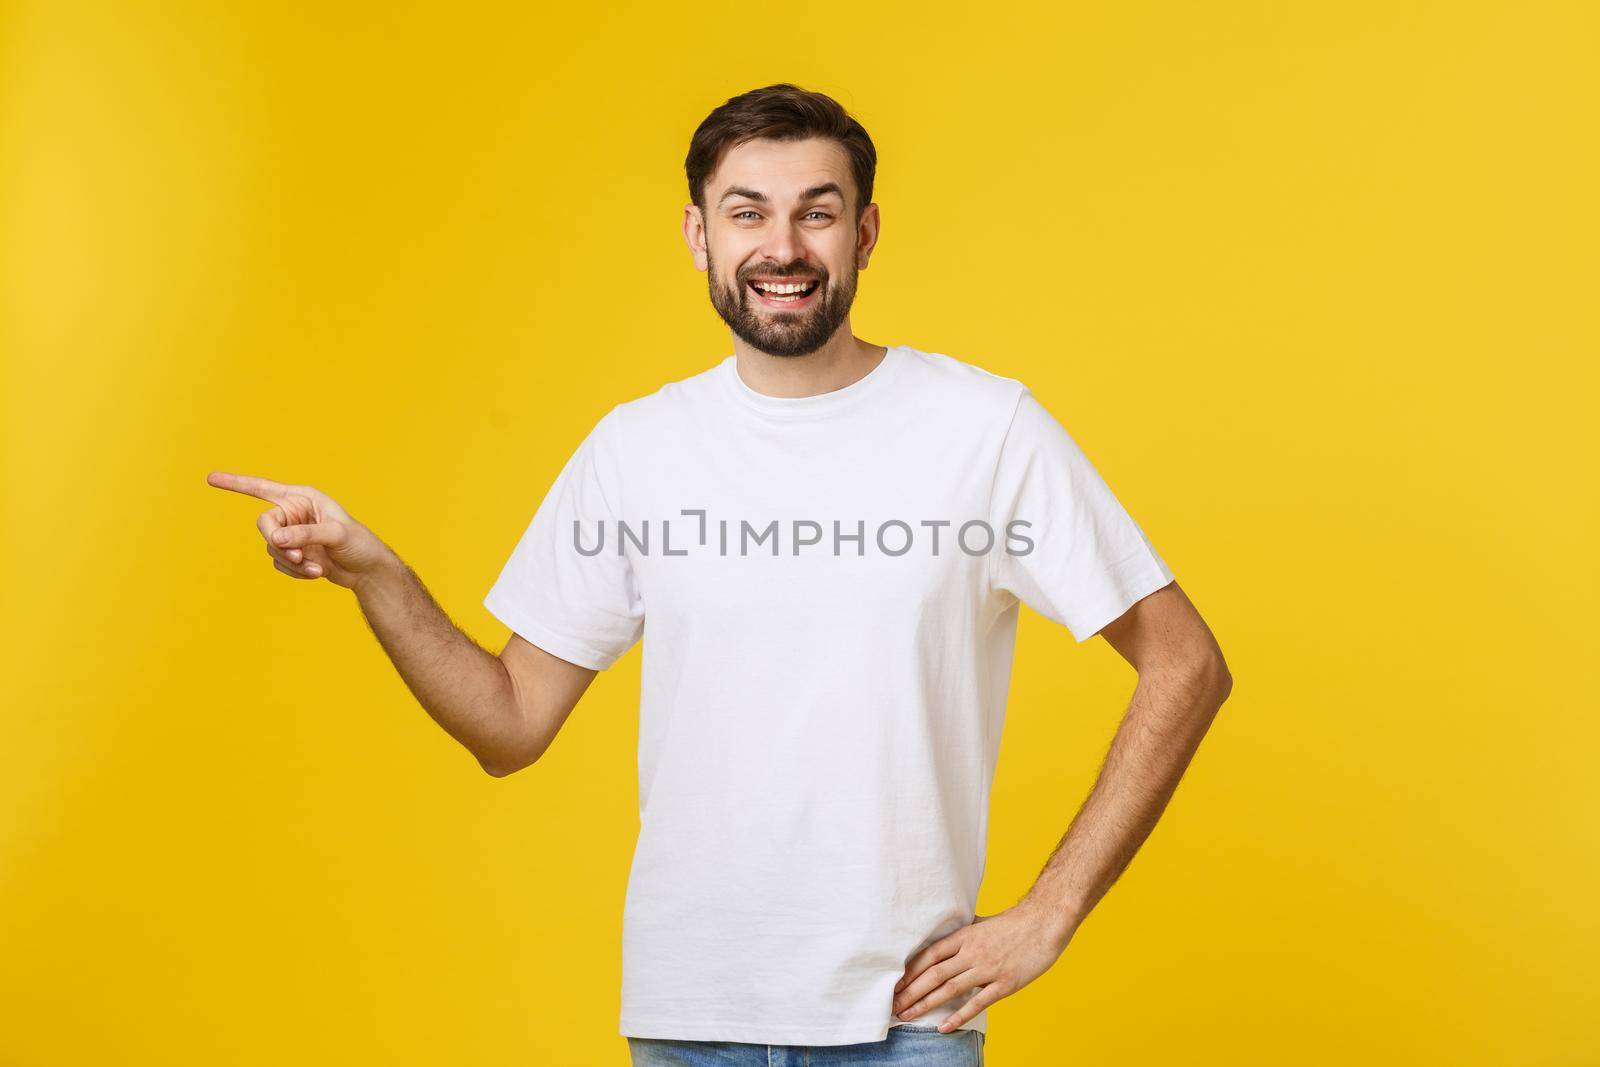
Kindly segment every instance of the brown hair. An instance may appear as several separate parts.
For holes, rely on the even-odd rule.
[[[812,137],[831,138],[841,143],[849,158],[858,195],[855,213],[857,218],[871,201],[876,165],[876,149],[864,128],[833,98],[786,83],[778,83],[739,94],[718,107],[704,119],[694,133],[684,165],[693,203],[704,212],[706,206],[704,184],[729,149],[753,139],[800,140]]]

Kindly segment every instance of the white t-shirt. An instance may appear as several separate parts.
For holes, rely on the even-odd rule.
[[[487,610],[531,643],[580,666],[605,669],[644,635],[638,756],[640,828],[624,904],[621,1034],[639,1037],[829,1046],[883,1040],[893,1025],[933,1027],[972,995],[965,993],[904,1024],[892,1015],[893,988],[914,953],[973,920],[985,859],[989,795],[998,753],[1021,601],[1085,640],[1174,576],[1071,437],[1019,381],[902,344],[851,386],[816,396],[780,399],[755,392],[738,375],[732,354],[712,368],[615,407],[600,419],[557,477],[484,601]],[[963,1025],[986,1032],[986,1011]]]

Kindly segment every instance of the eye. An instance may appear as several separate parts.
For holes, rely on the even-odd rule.
[[[747,209],[736,213],[731,217],[738,218],[747,215],[759,217],[758,213],[749,209]]]
[[[819,210],[813,210],[815,211],[808,212],[807,215],[817,215],[823,218],[831,218],[831,215],[826,212]]]

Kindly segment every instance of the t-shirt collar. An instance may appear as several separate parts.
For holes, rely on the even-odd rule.
[[[763,415],[780,418],[817,417],[828,415],[881,392],[899,369],[905,358],[902,345],[890,345],[877,365],[863,377],[842,388],[819,394],[801,397],[777,397],[757,392],[738,375],[736,355],[728,355],[719,369],[726,390],[736,402]]]

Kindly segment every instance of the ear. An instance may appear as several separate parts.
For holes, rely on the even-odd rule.
[[[865,270],[878,239],[880,224],[879,206],[876,202],[867,204],[858,223],[856,242],[856,264],[858,270]]]
[[[692,203],[685,206],[683,225],[684,238],[692,254],[695,266],[698,271],[705,272],[708,267],[706,244],[706,236],[703,217],[699,208]]]

